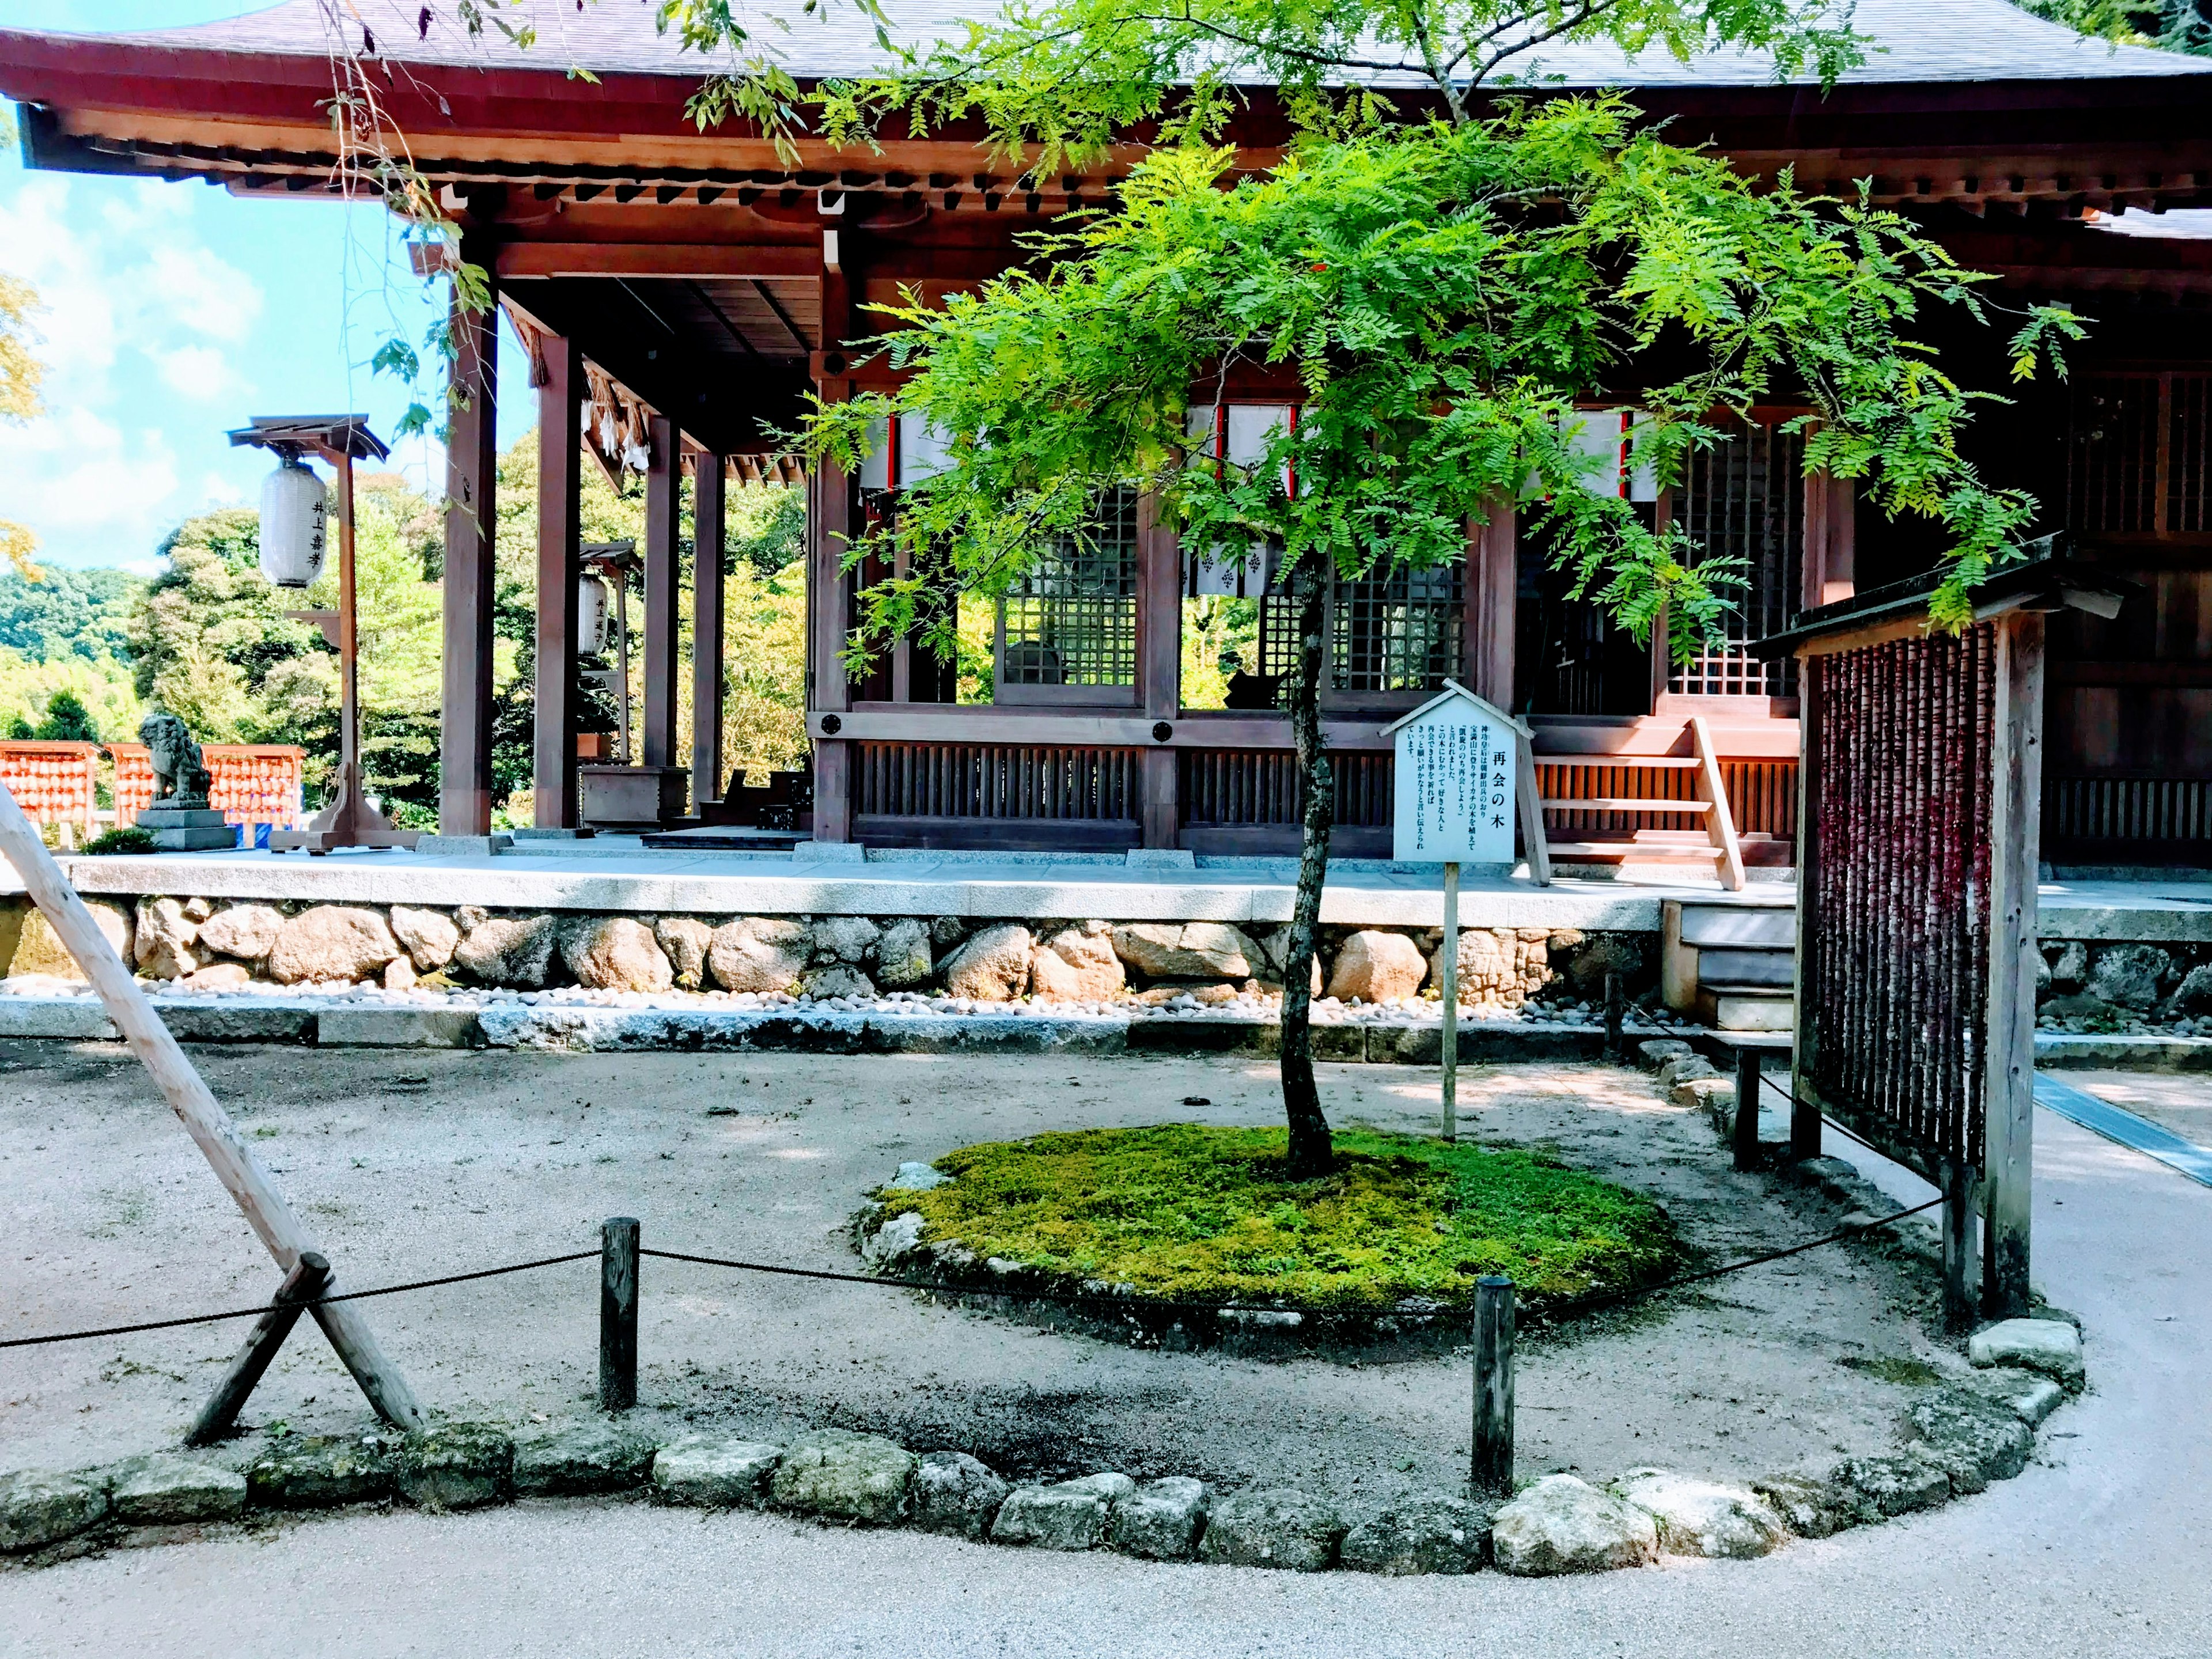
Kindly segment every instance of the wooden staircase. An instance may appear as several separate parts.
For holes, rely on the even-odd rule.
[[[1589,760],[1606,772],[1630,775],[1636,794],[1541,796],[1540,803],[1545,819],[1545,848],[1548,864],[1679,862],[1701,865],[1712,869],[1724,889],[1740,891],[1745,885],[1744,861],[1711,732],[1703,716],[1689,716],[1683,724],[1689,755],[1611,754]],[[1571,835],[1557,834],[1553,820],[1561,815],[1629,820],[1616,828],[1583,826]],[[1649,827],[1633,820],[1684,816],[1699,821],[1696,829]],[[1687,776],[1689,793],[1668,794],[1657,779]],[[1537,756],[1538,764],[1565,765],[1568,756]]]

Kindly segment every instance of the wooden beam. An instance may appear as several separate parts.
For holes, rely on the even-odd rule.
[[[573,828],[577,826],[576,766],[578,640],[577,597],[580,575],[581,401],[584,379],[581,352],[571,337],[541,336],[546,375],[539,392],[536,662],[533,748],[533,823],[538,828]]]
[[[2040,612],[2021,611],[1998,619],[1990,834],[1988,1027],[1984,1053],[1985,1138],[1983,1170],[1983,1311],[1992,1319],[2018,1316],[2029,1312],[2036,967],[2039,965],[2037,936],[2045,617]]]
[[[1182,715],[1171,722],[1171,736],[1163,744],[1153,733],[1154,719],[1140,711],[1107,713],[1085,708],[1049,712],[1035,705],[963,707],[927,704],[856,704],[837,712],[839,740],[933,743],[1090,744],[1142,749],[1292,748],[1287,719],[1270,714]],[[1383,720],[1332,719],[1324,720],[1324,742],[1330,750],[1389,750],[1392,742],[1381,735]],[[816,709],[808,715],[809,735],[823,738],[823,712]]]
[[[649,422],[651,458],[647,474],[643,582],[644,631],[642,760],[646,767],[674,767],[678,749],[678,549],[682,473],[679,429],[666,415],[655,415]]]
[[[726,459],[718,453],[701,455],[694,468],[693,805],[722,799],[725,781],[722,772],[724,608],[723,582]]]
[[[817,252],[813,246],[521,241],[507,243],[498,252],[495,269],[501,278],[629,276],[691,279],[705,278],[770,280],[812,276],[817,270]]]
[[[489,831],[491,803],[495,499],[497,456],[495,410],[498,331],[496,307],[473,316],[456,302],[450,319],[456,351],[451,372],[458,398],[449,414],[447,532],[443,578],[443,657],[439,831],[446,836],[484,836]]]

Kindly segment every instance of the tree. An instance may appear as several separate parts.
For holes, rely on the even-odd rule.
[[[2026,11],[2084,33],[2125,44],[2148,45],[2201,55],[2212,55],[2212,4],[2206,0],[2019,0]]]
[[[33,733],[38,739],[100,743],[101,735],[99,726],[82,700],[71,690],[65,689],[56,691],[48,702],[46,715]]]
[[[1135,483],[1188,544],[1278,548],[1300,620],[1289,706],[1304,793],[1300,876],[1285,975],[1280,1066],[1294,1176],[1324,1173],[1333,1153],[1310,1061],[1310,977],[1331,832],[1332,780],[1320,727],[1324,580],[1432,568],[1464,556],[1471,526],[1517,505],[1575,581],[1641,640],[1662,609],[1685,654],[1717,625],[1736,573],[1587,483],[1597,464],[1577,450],[1575,400],[1600,394],[1645,409],[1638,457],[1671,477],[1691,447],[1715,440],[1711,413],[1790,394],[1810,401],[1805,465],[1857,479],[1879,508],[1937,520],[1952,543],[1934,619],[1957,626],[1973,582],[2009,549],[2033,503],[1983,487],[1955,448],[1970,399],[1907,333],[1923,307],[1983,308],[1972,281],[1899,216],[1752,184],[1716,157],[1668,143],[1618,97],[1480,103],[1482,82],[1540,72],[1541,43],[1601,38],[1677,52],[1735,43],[1835,73],[1857,43],[1789,0],[1601,0],[1565,11],[1471,0],[1291,8],[1267,0],[1059,0],[911,55],[906,74],[832,91],[831,130],[856,139],[892,112],[920,125],[975,116],[1040,172],[1094,155],[1145,121],[1165,134],[1106,210],[1071,232],[1037,240],[1037,262],[932,308],[914,297],[883,310],[902,389],[815,408],[804,436],[810,453],[857,466],[872,423],[912,412],[950,441],[949,468],[907,492],[899,519],[854,540],[847,557],[888,556],[893,538],[942,548],[963,589],[1003,593],[1052,538],[1080,538],[1102,489]],[[1188,407],[1237,362],[1296,373],[1302,414],[1249,469],[1184,455]],[[1278,84],[1299,131],[1281,165],[1255,176],[1215,145],[1238,82]],[[871,588],[853,648],[858,659],[933,615],[917,578]],[[2014,339],[2019,372],[2078,324],[2039,311]],[[1395,112],[1357,84],[1389,73],[1426,82],[1416,111]]]

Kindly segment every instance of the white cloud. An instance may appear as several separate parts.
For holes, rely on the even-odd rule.
[[[209,401],[241,390],[246,383],[223,352],[211,346],[191,345],[153,356],[162,380],[180,395],[202,401]]]
[[[247,493],[233,479],[220,473],[210,472],[204,476],[202,483],[203,501],[210,507],[245,505],[250,501]]]

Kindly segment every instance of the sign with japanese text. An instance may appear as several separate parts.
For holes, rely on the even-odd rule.
[[[1519,730],[1493,707],[1455,687],[1391,728],[1395,746],[1394,858],[1401,861],[1509,864],[1514,860]]]

